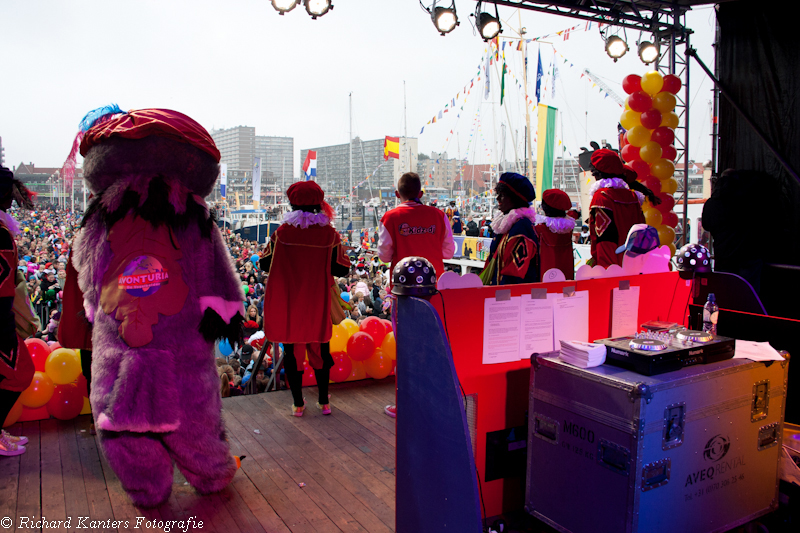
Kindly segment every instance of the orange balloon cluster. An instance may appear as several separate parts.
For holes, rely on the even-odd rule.
[[[330,342],[330,351],[335,363],[330,374],[331,381],[336,382],[353,381],[367,378],[382,379],[395,372],[396,346],[391,322],[374,317],[367,317],[360,325],[351,319],[345,319],[338,325],[334,325]],[[314,374],[310,370],[304,373],[303,386],[316,385]],[[308,368],[307,359],[304,364],[304,368]]]
[[[20,420],[36,420],[52,416],[62,420],[69,420],[81,414],[90,412],[88,405],[87,383],[82,373],[80,358],[76,351],[63,348],[56,343],[50,346],[41,339],[30,338],[24,342],[34,362],[35,372],[30,386],[22,393],[4,422],[2,427],[10,426]]]
[[[620,118],[620,124],[627,130],[621,142],[621,154],[627,166],[637,174],[637,180],[652,190],[662,202],[656,207],[646,200],[642,207],[647,224],[657,228],[661,244],[669,245],[672,255],[676,251],[674,242],[678,216],[672,210],[675,204],[673,194],[678,190],[678,182],[672,177],[675,171],[674,160],[678,157],[674,143],[675,136],[674,129],[679,125],[679,118],[674,111],[676,103],[675,95],[681,87],[681,81],[677,76],[670,74],[663,76],[655,70],[640,76],[632,74],[624,78],[622,84],[628,96],[625,103],[625,109]]]

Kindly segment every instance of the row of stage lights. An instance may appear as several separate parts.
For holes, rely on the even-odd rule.
[[[436,28],[442,36],[452,31],[459,23],[455,7],[455,0],[451,0],[450,7],[438,6],[435,0],[430,8],[426,8],[419,0],[422,7],[429,13]],[[476,28],[485,42],[494,38],[503,31],[496,5],[495,3],[495,16],[482,10],[482,2],[478,1],[474,15]],[[609,35],[605,32],[601,32],[605,41],[605,48],[607,53],[615,62],[626,54],[629,48],[625,40],[617,35]],[[660,49],[657,43],[641,40],[638,44],[638,55],[643,63],[649,64],[655,61],[660,55]]]
[[[324,15],[333,8],[332,1],[330,0],[302,0],[308,14],[314,19],[315,19]],[[294,9],[301,0],[271,0],[273,8],[278,11],[281,16]]]

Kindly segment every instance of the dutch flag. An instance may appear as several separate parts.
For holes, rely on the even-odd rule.
[[[316,151],[309,150],[308,152],[302,168],[305,175],[305,180],[307,181],[316,178],[317,174],[316,170],[317,166],[317,156]]]

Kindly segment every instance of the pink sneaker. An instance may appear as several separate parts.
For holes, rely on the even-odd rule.
[[[16,456],[25,453],[26,449],[25,447],[9,441],[4,436],[0,436],[0,456]]]
[[[302,406],[298,407],[293,404],[292,407],[292,412],[293,416],[298,417],[302,417],[304,413],[305,407],[306,406]]]
[[[331,414],[331,410],[330,403],[326,404],[320,404],[318,401],[316,405],[322,412],[322,415],[329,415]]]
[[[23,446],[28,443],[28,438],[24,436],[16,436],[8,433],[4,430],[0,430],[0,437],[12,443]]]
[[[385,414],[393,418],[396,418],[396,405],[387,405],[384,409]]]

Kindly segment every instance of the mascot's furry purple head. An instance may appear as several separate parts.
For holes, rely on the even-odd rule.
[[[149,109],[125,112],[114,106],[93,111],[83,121],[70,160],[79,149],[84,158],[84,177],[93,194],[70,258],[77,272],[86,317],[92,325],[93,350],[91,401],[101,448],[134,503],[145,507],[164,503],[171,493],[174,461],[191,484],[201,493],[217,492],[229,483],[238,467],[225,438],[218,379],[213,356],[215,338],[240,339],[244,297],[219,230],[203,199],[210,193],[218,174],[219,152],[207,131],[190,117],[171,110]]]

